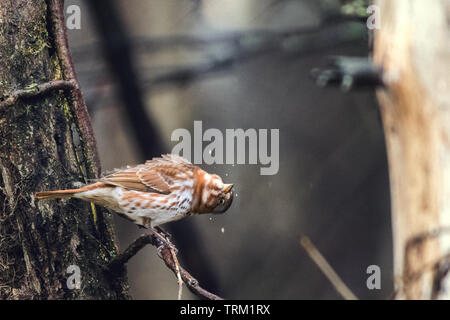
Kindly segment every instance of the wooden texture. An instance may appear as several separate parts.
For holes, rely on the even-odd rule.
[[[73,181],[85,182],[96,177],[99,171],[97,153],[90,122],[72,66],[64,31],[61,2],[54,0],[1,0],[0,5],[0,100],[5,101],[16,92],[31,91],[38,87],[55,80],[75,81],[75,87],[50,89],[40,94],[28,94],[12,99],[12,103],[2,105],[0,111],[0,299],[119,299],[128,298],[128,288],[124,274],[111,276],[105,267],[117,253],[109,212],[99,208],[94,209],[87,203],[77,200],[37,201],[33,195],[37,191],[73,187]],[[71,265],[80,266],[81,289],[69,290],[66,282],[69,276],[66,269]]]
[[[374,61],[384,69],[385,89],[379,89],[377,94],[380,104],[387,146],[391,186],[392,214],[394,250],[394,271],[398,298],[415,299],[450,298],[447,255],[450,244],[450,236],[445,228],[450,225],[450,44],[450,1],[395,0],[374,2],[380,7],[381,28],[375,32]]]

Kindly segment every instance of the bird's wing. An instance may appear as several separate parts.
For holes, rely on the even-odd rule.
[[[195,166],[185,159],[177,155],[171,154],[165,154],[160,158],[154,158],[151,160],[146,161],[145,165],[139,170],[138,175],[143,183],[152,188],[160,190],[164,185],[168,187],[169,192],[179,182],[191,178],[194,170]]]
[[[145,166],[143,165],[138,165],[138,166],[119,169],[101,178],[100,177],[100,181],[108,184],[125,188],[132,190],[143,191],[143,192],[152,191],[141,179],[138,174],[140,170]],[[168,191],[168,187],[161,182],[160,188],[153,190],[156,192],[166,193]]]
[[[162,158],[154,158],[146,162],[145,164],[119,170],[100,179],[102,182],[134,190],[147,192],[151,191],[166,194],[170,193],[172,188],[179,179],[186,179],[188,173],[193,171],[194,166],[189,162],[181,157],[174,155],[163,155]]]
[[[165,154],[160,157],[153,158],[152,160],[147,160],[145,164],[148,165],[157,165],[170,166],[179,165],[186,168],[193,168],[194,166],[193,164],[184,158],[175,154]]]

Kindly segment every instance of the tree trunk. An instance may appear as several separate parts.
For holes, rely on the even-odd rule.
[[[108,273],[106,266],[117,253],[110,215],[106,210],[78,200],[38,201],[33,197],[36,191],[73,187],[74,182],[85,182],[98,176],[99,168],[97,152],[89,117],[78,85],[68,49],[61,0],[1,0],[0,5],[0,234],[0,299],[119,299],[128,298],[128,289],[124,272],[119,275]],[[69,269],[71,265],[79,266],[81,288],[69,289],[67,281],[71,275],[76,275],[77,268]]]
[[[449,258],[450,236],[448,227],[450,226],[450,78],[450,5],[448,1],[399,0],[380,0],[375,2],[380,8],[381,28],[375,32],[374,57],[375,63],[383,67],[386,88],[378,90],[377,94],[380,104],[388,152],[391,186],[394,257],[394,273],[396,280],[397,297],[409,299],[450,298]]]

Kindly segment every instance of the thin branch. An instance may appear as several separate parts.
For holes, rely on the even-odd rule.
[[[334,270],[318,250],[312,243],[308,237],[304,236],[300,238],[300,243],[315,263],[328,279],[337,291],[344,299],[349,300],[358,300],[358,299],[337,274]]]
[[[141,53],[149,53],[178,46],[188,50],[197,50],[203,46],[207,47],[201,51],[205,58],[202,62],[190,65],[162,67],[157,69],[170,69],[163,73],[155,74],[155,68],[142,69],[144,87],[152,89],[156,86],[165,85],[185,85],[211,74],[230,69],[234,66],[246,63],[266,54],[282,54],[292,58],[297,58],[302,55],[348,43],[360,41],[367,32],[362,26],[355,26],[355,21],[330,25],[309,27],[279,31],[263,30],[256,30],[241,32],[223,33],[205,37],[193,36],[178,36],[163,38],[144,38],[135,42],[136,50]],[[90,68],[82,74],[98,73],[102,71]],[[221,50],[219,56],[215,53],[219,50],[210,50],[213,45],[218,45]]]
[[[260,42],[274,41],[276,42],[288,39],[295,39],[313,34],[318,33],[326,29],[340,28],[342,26],[354,26],[358,24],[364,25],[360,19],[325,19],[317,25],[296,27],[283,30],[274,30],[266,28],[242,31],[220,32],[208,35],[191,35],[187,34],[181,35],[171,35],[160,37],[135,37],[130,39],[131,45],[138,51],[156,53],[159,51],[169,50],[175,48],[185,48],[195,50],[204,50],[208,47],[215,46],[239,46],[253,43],[257,45]],[[91,43],[79,46],[73,50],[73,55],[80,59],[89,58],[89,62],[96,58],[92,49],[99,45],[97,42]],[[120,39],[116,39],[116,45],[123,45]]]
[[[181,300],[182,296],[182,289],[183,281],[181,276],[180,267],[176,254],[175,249],[172,243],[170,243],[170,251],[173,259],[175,263],[176,271],[178,286],[179,286],[178,293],[178,300]]]
[[[208,61],[195,65],[182,67],[158,76],[143,81],[146,86],[152,86],[164,84],[185,84],[209,74],[229,69],[233,66],[247,62],[264,55],[277,53],[287,55],[296,59],[301,55],[306,54],[345,43],[361,39],[361,33],[349,33],[349,24],[344,24],[330,28],[322,29],[314,28],[303,33],[298,31],[268,32],[260,34],[256,33],[245,38],[238,38],[229,50],[229,54],[213,58]]]
[[[0,102],[0,108],[2,108],[10,106],[17,102],[20,99],[35,97],[53,90],[64,89],[72,89],[76,88],[76,82],[73,80],[55,80],[47,82],[37,85],[27,87],[29,88],[21,89],[17,90],[11,93],[5,100]]]
[[[144,247],[148,244],[151,244],[157,247],[163,245],[160,239],[154,234],[147,234],[141,236],[134,241],[126,250],[116,256],[111,262],[109,266],[110,269],[115,269],[125,264],[134,256]]]
[[[144,247],[148,244],[150,244],[158,248],[159,256],[165,263],[168,268],[178,277],[183,281],[191,292],[200,297],[210,300],[222,300],[224,299],[202,288],[199,284],[198,280],[178,264],[176,256],[173,255],[176,249],[172,243],[152,229],[148,229],[150,234],[143,235],[134,241],[124,252],[120,254],[110,263],[109,268],[111,270],[116,270],[121,267],[126,263]]]
[[[311,72],[311,76],[314,78],[317,85],[322,87],[331,86],[339,86],[344,91],[348,91],[352,89],[373,88],[384,86],[383,71],[380,67],[374,65],[372,61],[366,57],[351,57],[338,56],[332,57],[328,68],[314,68]]]

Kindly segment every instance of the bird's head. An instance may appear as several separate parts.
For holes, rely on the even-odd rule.
[[[221,177],[215,174],[210,174],[200,169],[197,176],[197,184],[194,196],[194,207],[196,207],[194,211],[198,213],[209,213],[218,214],[223,213],[231,206],[233,199],[233,184],[224,184]]]
[[[218,214],[219,213],[223,213],[231,206],[233,199],[233,184],[223,184],[223,181],[221,185],[220,184],[219,192],[217,197],[217,201],[215,201],[215,207],[212,211],[212,213]],[[221,181],[220,177],[219,178]]]

